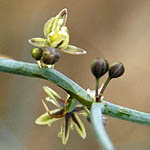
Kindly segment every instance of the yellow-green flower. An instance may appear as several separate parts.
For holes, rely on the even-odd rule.
[[[61,97],[54,91],[48,87],[44,86],[44,91],[47,93],[49,97],[46,98],[46,101],[50,102],[56,106],[58,108],[51,111],[49,109],[45,103],[46,102],[42,101],[44,106],[46,110],[46,113],[45,113],[38,118],[37,119],[35,122],[39,125],[48,125],[49,127],[56,121],[61,119],[62,120],[61,129],[58,135],[62,140],[62,143],[65,144],[67,143],[69,137],[69,133],[70,129],[71,129],[75,128],[76,130],[83,139],[87,138],[86,137],[86,133],[85,128],[83,124],[78,115],[79,114],[83,114],[84,116],[86,115],[82,106],[80,105],[76,105],[76,106],[73,110],[69,111],[67,111],[67,107],[69,103],[70,98],[69,94],[65,101],[61,99]]]
[[[44,34],[45,38],[33,38],[29,40],[29,43],[36,47],[43,48],[50,47],[55,48],[63,52],[70,54],[75,54],[73,55],[80,54],[86,54],[86,51],[82,49],[75,46],[69,44],[69,32],[67,26],[66,28],[67,14],[67,10],[66,8],[62,10],[56,15],[57,16],[51,18],[45,23],[44,28]]]

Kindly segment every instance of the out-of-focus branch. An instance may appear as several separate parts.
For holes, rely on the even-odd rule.
[[[108,136],[104,127],[103,119],[102,118],[102,114],[104,107],[104,105],[100,103],[96,102],[95,101],[92,105],[91,110],[91,122],[94,130],[97,137],[97,139],[101,145],[103,149],[104,150],[114,150],[114,147],[111,141]]]

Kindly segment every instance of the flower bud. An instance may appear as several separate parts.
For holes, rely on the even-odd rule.
[[[109,65],[108,61],[102,58],[97,58],[92,62],[91,67],[91,71],[96,78],[100,78],[102,76],[108,71]]]
[[[112,78],[117,78],[121,76],[124,72],[125,69],[124,68],[123,64],[120,62],[114,62],[111,66],[110,64],[109,71],[109,77]]]
[[[40,60],[42,56],[43,52],[44,51],[40,48],[33,48],[31,51],[32,57],[37,60]]]
[[[51,65],[55,64],[59,59],[60,57],[60,53],[56,51],[54,50],[56,49],[50,48],[45,50],[44,49],[43,55],[41,59],[41,60],[44,64]]]

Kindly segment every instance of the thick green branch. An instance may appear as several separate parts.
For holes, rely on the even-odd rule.
[[[103,149],[104,150],[114,150],[114,147],[112,143],[107,134],[106,130],[105,130],[103,121],[102,116],[102,111],[104,107],[104,105],[100,103],[96,102],[94,102],[91,107],[91,122],[94,130],[97,137],[97,139],[101,145]]]
[[[36,64],[29,63],[16,61],[14,60],[8,59],[4,59],[0,58],[0,72],[6,72],[21,75],[33,77],[47,79],[45,80],[49,80],[65,90],[73,97],[77,98],[80,102],[89,107],[90,107],[92,103],[92,99],[91,98],[86,92],[86,91],[77,84],[70,79],[66,77],[66,76],[54,69],[50,68],[38,68],[40,67]]]
[[[93,99],[88,95],[86,91],[73,81],[61,73],[55,70],[56,69],[42,68],[42,69],[38,67],[38,65],[30,63],[15,61],[16,60],[6,59],[0,58],[0,72],[6,72],[14,74],[22,75],[26,76],[42,78],[48,80],[49,80],[65,90],[73,97],[75,98],[81,103],[89,108],[91,108],[92,103]],[[127,120],[145,125],[150,125],[150,114],[142,112],[116,105],[110,103],[106,101],[103,101],[105,106],[104,111],[103,113],[107,115],[121,119]]]

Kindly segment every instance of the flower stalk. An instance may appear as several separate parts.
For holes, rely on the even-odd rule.
[[[96,100],[98,103],[99,99],[99,95],[98,91],[99,87],[99,78],[96,79],[96,83],[95,86],[96,84],[95,90],[96,88],[95,97]]]
[[[100,101],[107,86],[111,79],[109,76],[108,76],[104,83],[102,85],[100,89],[99,96],[98,97],[98,101]]]

